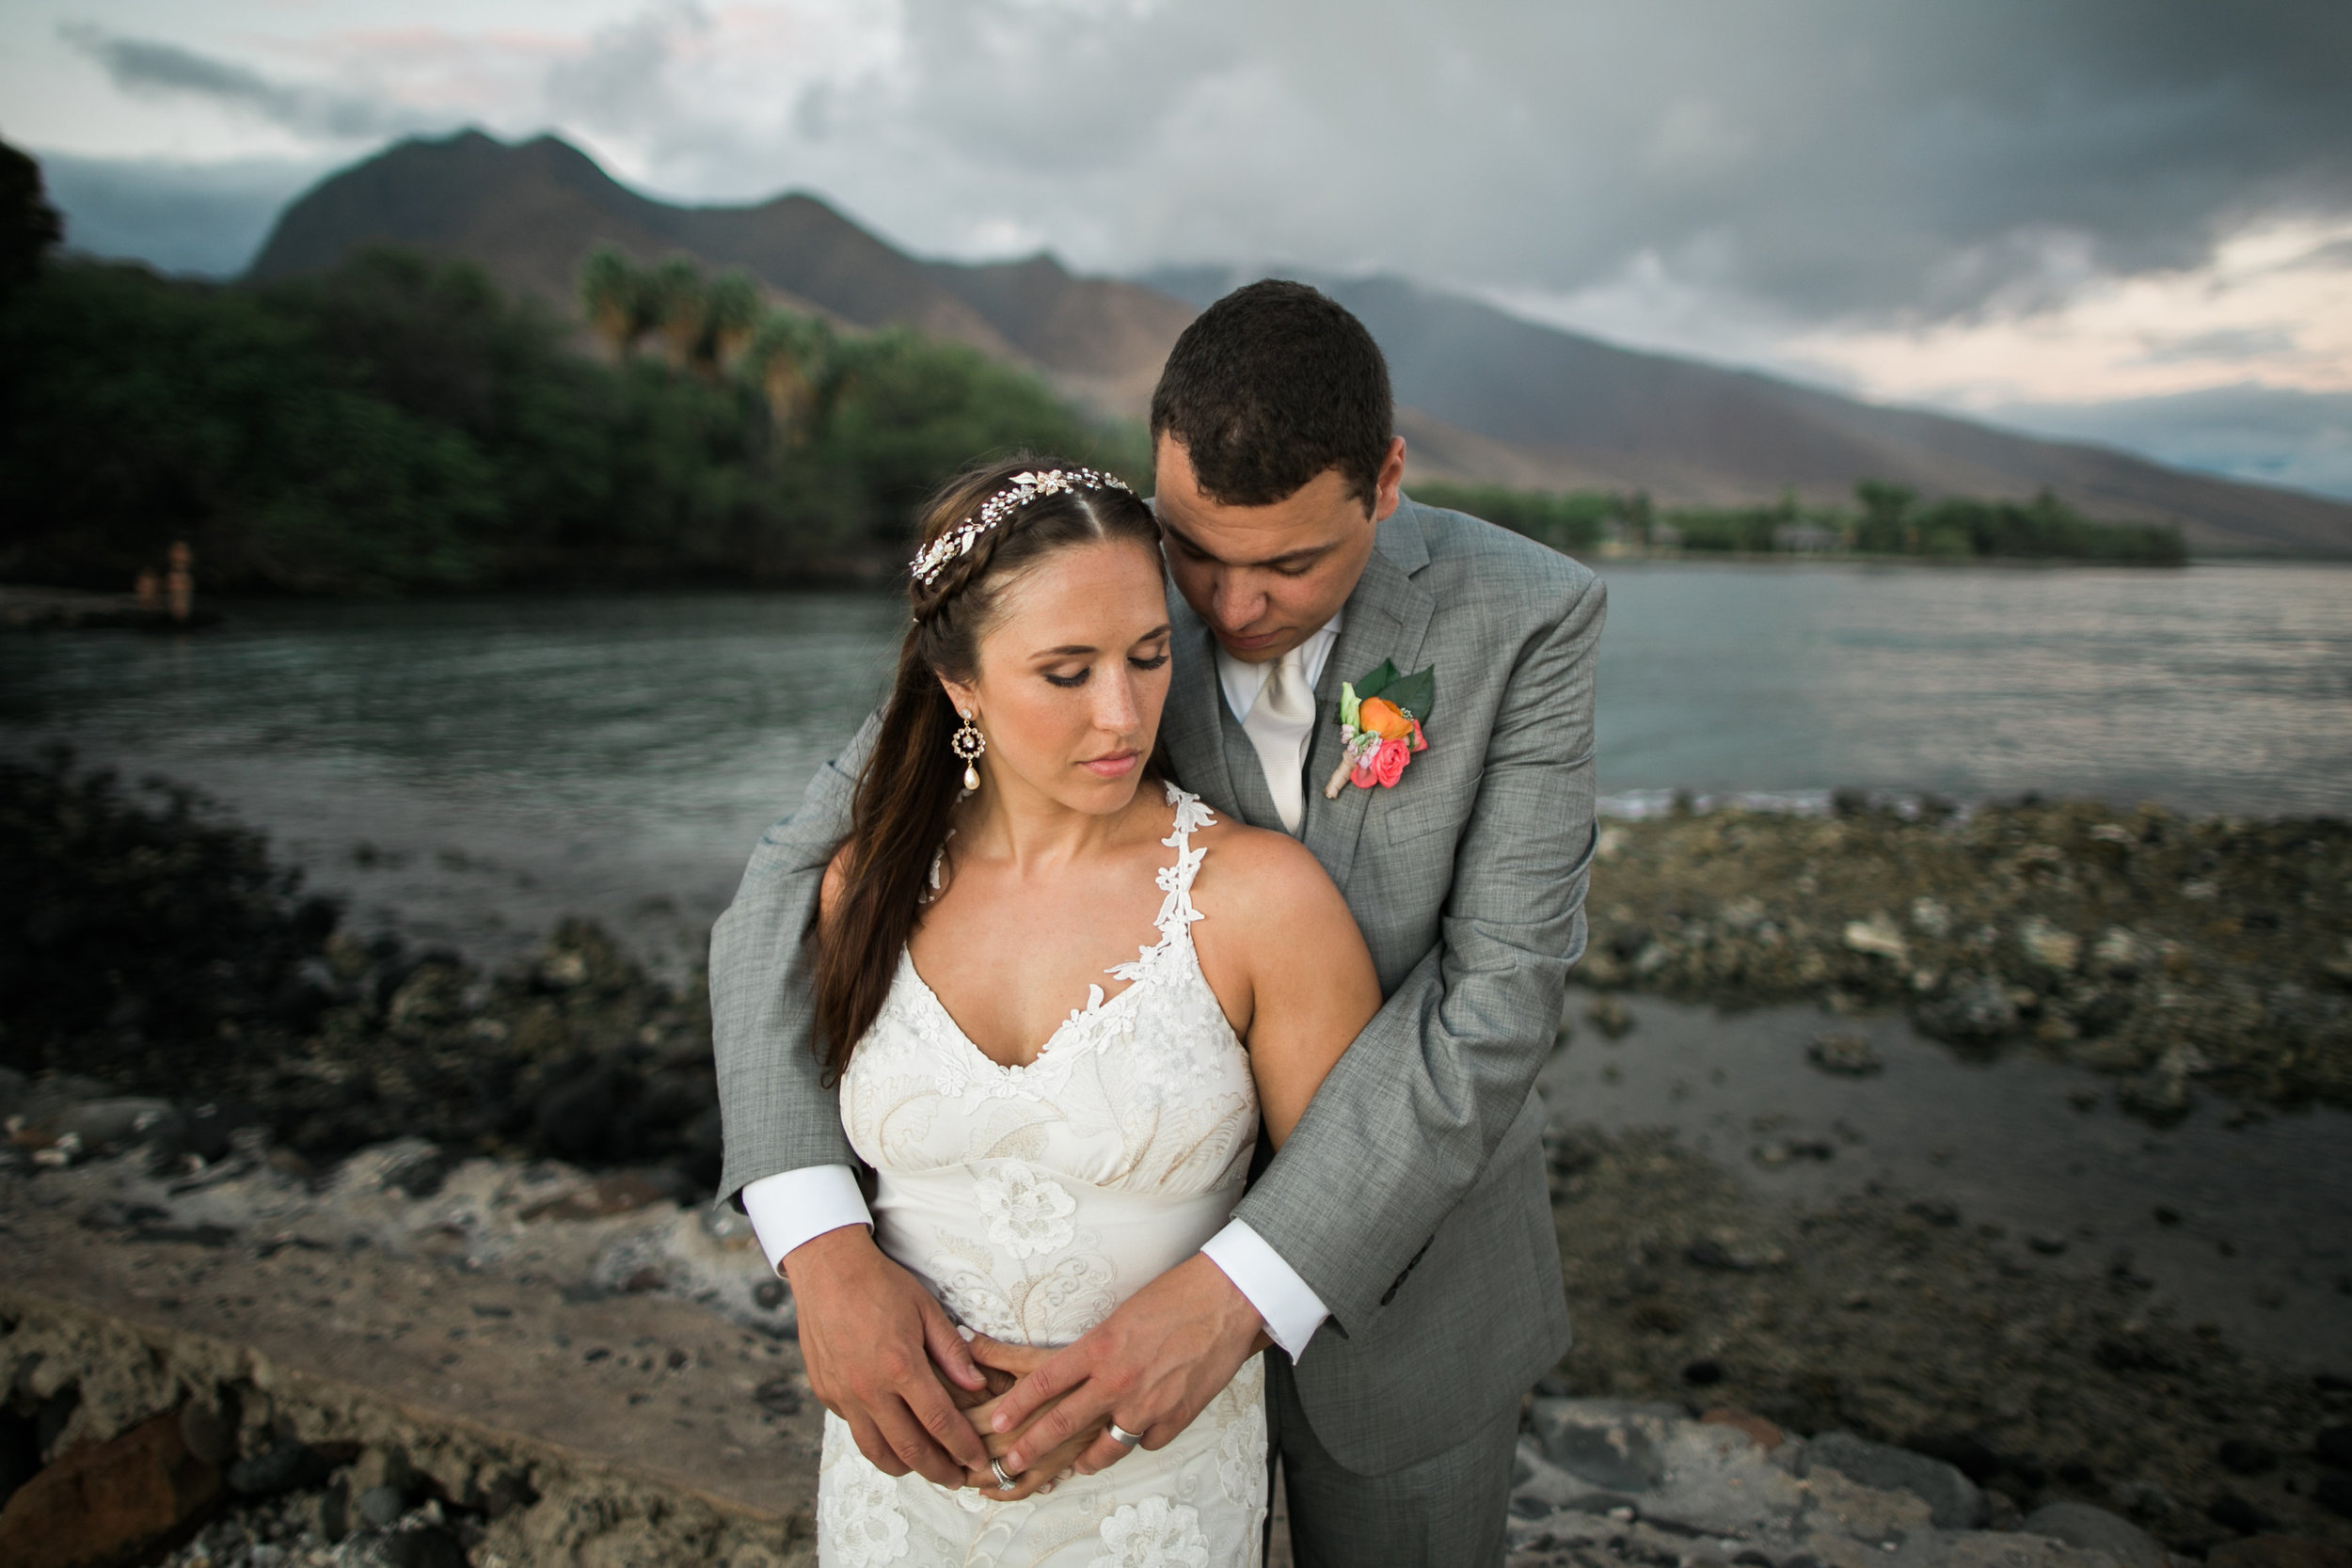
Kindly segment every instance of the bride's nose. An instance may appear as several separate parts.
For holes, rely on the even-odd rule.
[[[1137,701],[1134,674],[1122,666],[1112,678],[1093,683],[1097,696],[1092,717],[1096,728],[1106,733],[1122,736],[1133,735],[1140,726],[1140,705]]]

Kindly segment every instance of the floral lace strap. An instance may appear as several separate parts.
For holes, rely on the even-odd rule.
[[[1176,808],[1171,835],[1161,842],[1177,852],[1176,862],[1156,871],[1156,882],[1166,895],[1155,924],[1163,933],[1163,940],[1172,942],[1194,922],[1204,918],[1192,903],[1189,893],[1205,854],[1205,847],[1194,847],[1190,841],[1192,832],[1215,823],[1214,815],[1198,798],[1170,784],[1165,785],[1168,801]]]
[[[1107,973],[1120,980],[1141,980],[1152,959],[1188,938],[1189,925],[1204,917],[1191,902],[1190,891],[1206,848],[1190,845],[1191,833],[1215,823],[1214,814],[1199,799],[1170,783],[1165,785],[1168,801],[1176,808],[1172,832],[1160,842],[1178,852],[1174,863],[1157,868],[1154,880],[1166,896],[1153,923],[1161,934],[1159,942],[1141,951],[1137,959],[1112,967]]]

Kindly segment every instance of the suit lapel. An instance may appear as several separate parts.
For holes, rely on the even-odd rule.
[[[1233,812],[1236,794],[1229,768],[1222,722],[1224,705],[1216,667],[1213,636],[1170,583],[1166,591],[1171,627],[1171,681],[1160,729],[1179,776],[1178,782],[1214,806]]]
[[[1343,893],[1375,790],[1343,784],[1337,798],[1327,800],[1322,791],[1341,757],[1341,738],[1336,716],[1340,687],[1376,667],[1385,658],[1393,660],[1401,674],[1414,672],[1434,613],[1435,598],[1410,576],[1428,562],[1426,547],[1416,515],[1416,503],[1402,499],[1396,512],[1384,521],[1363,575],[1347,602],[1343,629],[1317,683],[1317,720],[1310,749],[1302,840]]]

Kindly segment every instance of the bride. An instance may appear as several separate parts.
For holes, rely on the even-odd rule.
[[[965,1413],[994,1460],[957,1490],[881,1470],[865,1458],[826,1387],[824,1346],[807,1344],[811,1386],[828,1406],[818,1494],[818,1558],[829,1568],[941,1563],[1105,1568],[1257,1564],[1268,1497],[1262,1357],[1255,1355],[1188,1429],[1110,1435],[1143,1450],[1092,1476],[1072,1471],[1095,1430],[1012,1473],[1003,1465],[1025,1432],[992,1433],[995,1396],[1222,1228],[1241,1194],[1261,1122],[1277,1146],[1290,1133],[1327,1071],[1380,1005],[1374,967],[1344,903],[1311,855],[1288,837],[1222,821],[1170,780],[1154,743],[1169,680],[1170,638],[1157,529],[1151,512],[1115,477],[1024,461],[993,464],[948,486],[927,510],[909,590],[913,614],[872,759],[857,784],[851,833],[827,870],[816,932],[818,1033],[850,1144],[874,1173],[875,1242],[945,1306],[990,1375]]]

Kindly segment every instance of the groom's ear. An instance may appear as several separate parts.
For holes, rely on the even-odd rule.
[[[1371,512],[1372,521],[1375,524],[1384,520],[1395,511],[1402,499],[1401,488],[1407,445],[1403,436],[1392,436],[1378,470]]]

